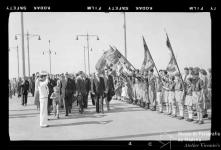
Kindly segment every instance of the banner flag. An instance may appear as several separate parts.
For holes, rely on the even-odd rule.
[[[151,69],[153,69],[155,65],[154,64],[152,57],[148,48],[145,40],[143,36],[144,51],[144,60],[141,68],[141,72],[148,71]]]
[[[168,65],[166,69],[168,72],[173,73],[179,72],[175,57],[173,51],[170,41],[167,34],[166,35],[167,37],[166,44],[170,51],[170,60]]]

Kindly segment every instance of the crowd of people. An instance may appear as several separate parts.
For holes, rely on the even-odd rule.
[[[65,112],[65,116],[68,116],[71,112],[73,103],[77,101],[77,105],[79,108],[79,113],[83,114],[84,110],[88,108],[88,101],[89,93],[92,100],[92,105],[96,105],[96,113],[104,113],[104,100],[107,106],[107,111],[110,111],[109,103],[115,93],[114,90],[114,82],[113,77],[111,74],[111,70],[104,70],[106,71],[99,72],[89,75],[88,75],[81,71],[75,74],[65,73],[53,75],[43,71],[40,73],[38,72],[32,76],[33,80],[29,80],[25,77],[20,81],[15,84],[18,88],[17,89],[18,97],[22,96],[22,105],[27,106],[27,96],[30,91],[33,91],[34,103],[40,111],[40,127],[48,127],[48,116],[52,114],[55,118],[59,119],[59,110],[63,109]],[[9,82],[9,94],[11,98],[12,88],[12,82]],[[29,88],[32,86],[33,90]]]
[[[141,70],[135,70],[131,75],[125,75],[121,77],[117,76],[115,81],[116,93],[115,98],[121,100],[125,101],[131,104],[139,105],[141,107],[162,113],[181,120],[184,119],[189,122],[194,121],[195,123],[202,124],[204,123],[203,118],[211,119],[211,113],[209,116],[207,110],[211,108],[211,69],[208,69],[208,73],[205,69],[201,69],[198,67],[185,67],[184,70],[185,73],[182,75],[177,72],[172,74],[166,70],[159,70],[159,75],[155,75],[153,69],[141,73]],[[193,120],[195,114],[197,119]],[[188,115],[183,115],[185,111]]]
[[[54,114],[55,118],[59,119],[59,110],[64,110],[67,117],[71,112],[73,103],[76,102],[79,109],[79,113],[83,113],[88,106],[88,97],[91,97],[92,103],[95,107],[97,113],[104,113],[104,100],[107,107],[107,111],[111,111],[109,104],[112,98],[118,100],[126,101],[131,104],[138,105],[145,109],[149,109],[153,111],[157,111],[178,119],[184,119],[189,122],[194,121],[193,116],[196,115],[195,123],[202,124],[204,123],[203,118],[211,119],[208,116],[207,110],[211,108],[211,69],[206,70],[195,67],[196,68],[188,67],[190,68],[185,67],[183,76],[180,73],[172,74],[165,70],[159,70],[159,74],[154,74],[154,70],[152,69],[142,72],[138,70],[133,71],[131,75],[127,74],[116,75],[112,69],[110,68],[88,75],[81,71],[75,74],[65,73],[53,75],[43,71],[40,73],[38,72],[29,78],[25,77],[16,81],[16,79],[9,81],[9,95],[10,99],[17,92],[18,97],[21,97],[22,101],[21,104],[25,106],[27,105],[27,96],[30,91],[34,97],[34,103],[40,111],[40,127],[48,127],[48,116]],[[188,112],[185,117],[184,112]]]

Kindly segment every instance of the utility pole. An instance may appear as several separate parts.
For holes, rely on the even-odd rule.
[[[98,35],[89,35],[88,33],[85,35],[77,35],[76,39],[77,41],[79,36],[83,36],[86,37],[87,42],[88,56],[88,72],[90,75],[90,64],[89,51],[89,37],[97,37],[97,40],[99,40],[99,39]]]
[[[36,34],[29,34],[29,33],[28,31],[26,35],[27,37],[27,42],[28,56],[28,64],[29,76],[30,78],[30,60],[29,47],[29,41],[31,37],[35,37],[38,36],[38,40],[41,40],[40,35]]]
[[[86,74],[86,60],[85,53],[85,49],[86,47],[84,45],[84,69]]]
[[[41,40],[40,35],[36,34],[29,34],[27,31],[27,34],[22,35],[25,36],[27,37],[27,43],[28,57],[28,74],[30,78],[30,60],[29,47],[29,41],[31,37],[33,37],[38,36],[38,40]],[[18,36],[19,36],[22,34],[16,34],[15,36],[15,40],[19,39],[18,38]]]
[[[23,12],[21,12],[21,31],[22,41],[21,39],[22,43],[21,42],[22,46],[22,57],[23,71],[23,77],[25,77],[25,56],[24,43],[24,27],[23,16]]]
[[[51,75],[51,54],[53,54],[54,53],[55,56],[56,54],[56,52],[52,51],[50,48],[50,43],[51,41],[49,39],[48,43],[49,41],[49,50],[44,52],[43,51],[43,56],[45,52],[48,52],[49,56],[49,63],[50,73]],[[52,52],[53,52],[53,53],[52,53]]]
[[[18,45],[15,47],[10,47],[9,50],[10,52],[10,49],[16,48],[17,54],[17,62],[18,74],[18,80],[19,78],[19,58]]]

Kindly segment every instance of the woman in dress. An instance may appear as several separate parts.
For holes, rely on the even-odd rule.
[[[40,107],[39,96],[39,88],[38,90],[39,82],[40,82],[39,79],[39,73],[36,73],[35,86],[34,91],[35,89],[34,94],[34,103],[37,107],[37,109],[38,111]]]
[[[40,126],[43,127],[48,127],[48,98],[49,90],[47,85],[48,83],[47,73],[44,71],[42,71],[40,75],[38,90],[39,89],[40,106]]]

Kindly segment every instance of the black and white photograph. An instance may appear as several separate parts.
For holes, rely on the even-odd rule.
[[[180,141],[209,141],[211,137],[212,102],[211,31],[211,12],[121,12],[10,12],[8,22],[8,65],[9,77],[8,86],[9,136],[11,141],[35,140],[48,141],[73,141],[77,140],[86,141],[159,141],[167,140]]]

